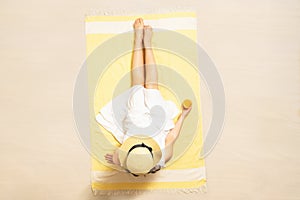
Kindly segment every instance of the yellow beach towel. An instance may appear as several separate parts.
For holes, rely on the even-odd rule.
[[[173,13],[120,16],[89,16],[85,17],[86,29],[87,56],[94,54],[92,59],[87,58],[89,95],[91,142],[92,163],[91,186],[95,194],[123,194],[138,193],[149,190],[154,191],[190,193],[204,191],[206,186],[206,177],[204,160],[199,158],[202,146],[202,117],[200,107],[200,77],[197,68],[193,63],[196,59],[197,55],[196,41],[197,35],[196,24],[196,14],[192,12],[171,12]],[[180,110],[183,99],[191,99],[193,103],[193,109],[185,121],[174,148],[174,156],[166,165],[166,167],[155,173],[144,176],[135,177],[104,161],[104,155],[112,152],[121,145],[110,133],[96,121],[95,117],[103,106],[123,91],[130,87],[130,75],[133,38],[132,25],[137,17],[143,17],[144,23],[153,26],[153,50],[158,67],[159,81],[159,88],[163,97],[174,102]],[[191,40],[195,45],[188,45]],[[179,52],[184,52],[182,56]]]

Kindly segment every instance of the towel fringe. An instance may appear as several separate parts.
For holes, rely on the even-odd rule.
[[[203,193],[201,194],[207,193],[207,188],[206,183],[198,188],[185,188],[177,189],[179,188],[173,189],[152,189],[142,190],[138,189],[122,190],[100,190],[91,188],[94,195],[95,196],[99,195],[102,196],[109,196],[128,195],[138,195],[146,193],[161,193],[184,194],[188,194]]]
[[[135,15],[154,14],[161,14],[173,12],[196,12],[196,10],[194,7],[183,5],[176,5],[169,8],[142,8],[139,10],[130,10],[123,8],[124,9],[118,8],[106,8],[105,10],[97,9],[90,9],[86,12],[85,17],[90,16],[101,16],[105,15],[109,16],[128,15]]]

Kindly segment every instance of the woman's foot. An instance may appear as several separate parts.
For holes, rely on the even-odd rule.
[[[142,18],[137,18],[139,19],[136,19],[133,25],[134,31],[134,38],[135,44],[139,46],[142,45],[143,38],[144,34],[143,30],[144,26],[144,23]]]
[[[144,45],[145,48],[150,47],[151,47],[152,35],[152,27],[149,25],[145,25],[144,28],[144,37],[143,41]]]

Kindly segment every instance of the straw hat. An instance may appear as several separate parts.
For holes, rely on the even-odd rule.
[[[162,153],[160,148],[158,144],[155,140],[150,137],[149,137],[141,135],[137,136],[133,136],[126,139],[119,149],[119,158],[121,165],[127,169],[132,173],[137,174],[145,174],[149,172],[160,160],[162,156]]]

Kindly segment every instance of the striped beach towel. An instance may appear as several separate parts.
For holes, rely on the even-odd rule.
[[[85,17],[87,57],[94,54],[93,59],[87,59],[89,95],[92,164],[91,175],[91,188],[95,194],[122,194],[141,193],[145,191],[150,191],[189,193],[205,191],[206,185],[205,161],[199,157],[203,143],[202,134],[202,119],[200,103],[200,77],[197,70],[190,59],[196,60],[197,54],[196,44],[197,40],[197,31],[196,14],[192,12],[170,12],[172,13],[119,16],[111,16],[103,15]],[[166,167],[155,173],[144,176],[135,177],[110,164],[105,163],[104,155],[112,152],[120,145],[116,139],[96,121],[95,117],[101,108],[116,96],[130,87],[130,80],[131,58],[133,39],[132,24],[137,17],[143,17],[144,23],[153,26],[153,46],[155,58],[157,63],[161,93],[165,99],[174,101],[179,109],[183,99],[187,98],[193,100],[193,109],[184,123],[179,137],[176,141],[173,158],[167,163]],[[192,41],[195,45],[186,46]],[[184,52],[185,55],[181,55],[177,52]]]

